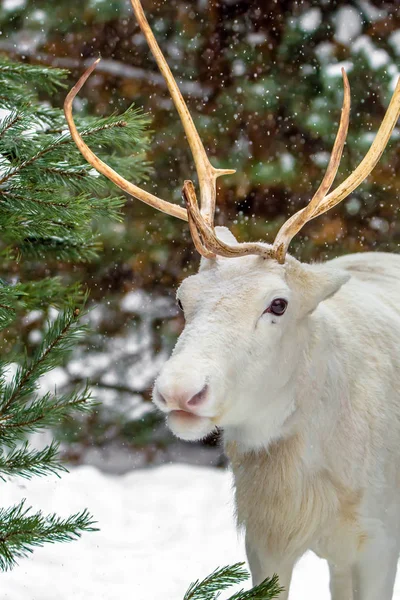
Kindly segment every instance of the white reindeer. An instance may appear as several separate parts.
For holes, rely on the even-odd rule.
[[[193,240],[202,257],[198,274],[187,278],[179,288],[178,301],[185,313],[186,324],[170,360],[164,366],[154,388],[154,402],[167,416],[169,427],[180,439],[199,440],[220,426],[223,430],[225,448],[234,474],[238,523],[246,529],[246,547],[254,585],[276,572],[285,590],[280,599],[287,599],[294,564],[308,548],[329,561],[333,600],[391,600],[400,544],[400,257],[392,254],[366,253],[339,258],[322,264],[302,264],[286,253],[291,239],[305,223],[340,202],[358,186],[372,170],[384,150],[400,112],[400,86],[397,87],[377,136],[364,160],[336,190],[328,194],[337,171],[347,131],[350,107],[348,82],[344,73],[344,102],[338,134],[324,180],[308,206],[291,217],[278,234],[274,244],[239,244],[227,229],[213,226],[216,177],[233,171],[212,168],[182,97],[144,15],[139,0],[131,0],[137,19],[162,72],[184,126],[197,169],[201,195],[200,212],[192,183],[185,182],[184,193],[187,209],[166,202],[126,181],[91,152],[77,131],[72,118],[72,101],[96,65],[89,68],[66,98],[65,110],[72,137],[86,159],[99,171],[133,196],[171,215],[188,220]]]

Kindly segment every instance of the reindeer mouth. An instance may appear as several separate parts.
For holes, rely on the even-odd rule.
[[[186,418],[189,420],[195,419],[199,418],[199,416],[191,412],[182,410],[174,410],[169,413],[170,414],[184,419]]]
[[[211,433],[215,428],[215,424],[211,418],[197,415],[193,413],[181,410],[172,410],[167,417],[167,423],[169,428],[178,438],[190,441],[202,439]]]

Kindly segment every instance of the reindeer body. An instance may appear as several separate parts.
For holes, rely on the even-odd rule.
[[[282,584],[288,588],[293,564],[308,548],[329,561],[331,573],[331,587],[334,600],[351,600],[354,587],[354,599],[391,600],[399,550],[400,497],[400,256],[367,253],[336,259],[330,263],[349,272],[352,278],[332,297],[321,303],[309,318],[308,334],[301,345],[297,371],[285,393],[294,398],[295,410],[266,447],[249,449],[247,440],[227,429],[225,446],[234,474],[238,523],[246,528],[246,546],[255,584],[274,572],[280,573]],[[265,381],[265,401],[270,403],[268,385]]]
[[[223,427],[225,450],[233,470],[238,525],[245,528],[247,553],[255,585],[276,572],[287,591],[295,562],[310,548],[330,563],[332,600],[391,600],[400,542],[400,255],[367,253],[344,257],[318,265],[305,265],[288,256],[285,265],[255,257],[211,260],[203,259],[199,274],[184,281],[178,294],[186,311],[187,323],[171,358],[163,368],[155,386],[154,401],[168,416],[169,427],[183,439],[199,439],[218,426]],[[262,311],[260,299],[278,295],[289,298],[288,310],[281,318]],[[219,237],[232,240],[232,235],[218,227]],[[207,381],[207,392],[197,395]]]

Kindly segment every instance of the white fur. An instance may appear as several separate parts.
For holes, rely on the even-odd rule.
[[[202,260],[199,274],[186,279],[177,293],[185,309],[186,325],[170,360],[165,365],[155,385],[154,402],[169,415],[169,426],[182,439],[200,439],[217,427],[223,427],[226,453],[230,457],[235,480],[238,524],[245,528],[247,552],[255,584],[276,571],[288,591],[293,565],[308,548],[329,561],[333,600],[391,600],[400,541],[400,255],[368,253],[344,257],[319,265],[305,265],[288,256],[285,265],[254,256],[231,259]],[[193,396],[208,384],[208,396],[187,420],[176,412],[175,399]],[[287,298],[289,307],[281,317],[263,313],[273,298]],[[218,227],[218,236],[228,238],[230,234]]]

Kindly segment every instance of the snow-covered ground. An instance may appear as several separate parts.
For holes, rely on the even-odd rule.
[[[2,505],[6,506],[25,497],[33,507],[65,515],[88,506],[98,521],[102,531],[85,535],[76,543],[50,545],[36,551],[32,558],[23,560],[14,571],[1,575],[2,586],[1,599],[12,600],[122,600],[126,599],[143,600],[182,600],[185,591],[193,580],[204,577],[217,567],[245,560],[243,540],[237,536],[234,525],[230,473],[209,468],[180,465],[171,465],[144,470],[137,470],[123,476],[106,475],[91,467],[76,468],[62,478],[37,479],[17,485],[13,482],[2,485]],[[310,553],[296,566],[290,600],[329,600],[327,567],[324,562]],[[400,581],[397,580],[395,599],[400,600]]]

